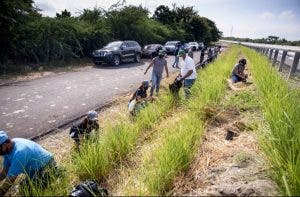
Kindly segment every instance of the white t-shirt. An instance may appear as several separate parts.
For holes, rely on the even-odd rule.
[[[196,79],[197,75],[195,67],[195,65],[194,61],[191,57],[187,56],[186,57],[184,61],[182,61],[181,71],[181,75],[182,77],[186,75],[186,74],[189,70],[193,70],[193,73],[185,79]]]

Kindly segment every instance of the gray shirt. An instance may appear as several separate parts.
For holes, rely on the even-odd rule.
[[[163,73],[164,67],[167,63],[168,62],[164,59],[166,58],[162,58],[156,57],[153,60],[154,63],[153,68],[153,73],[158,76],[161,77]]]

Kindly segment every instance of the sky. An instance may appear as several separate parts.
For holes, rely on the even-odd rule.
[[[126,5],[141,5],[149,9],[152,14],[158,5],[166,5],[171,8],[174,3],[178,6],[193,6],[200,16],[206,17],[214,21],[219,29],[225,37],[230,36],[245,38],[264,38],[270,35],[272,35],[289,40],[300,40],[300,0],[157,0],[126,0]],[[54,17],[56,13],[66,9],[76,16],[84,9],[92,9],[96,6],[106,9],[119,0],[34,0],[36,6],[43,10],[40,12],[45,16]]]

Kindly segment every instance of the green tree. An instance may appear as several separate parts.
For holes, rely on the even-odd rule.
[[[34,13],[36,13],[36,9],[33,6],[33,0],[2,0],[0,3],[0,11],[1,9],[0,19],[0,63],[4,63],[8,59],[13,50],[11,49],[16,48],[17,42],[17,38],[21,30],[23,25],[27,23],[31,18]]]
[[[161,5],[157,7],[153,15],[153,19],[165,25],[169,25],[174,23],[176,13],[172,10],[170,10],[168,6],[162,5]]]
[[[66,10],[61,11],[61,14],[57,13],[56,12],[56,17],[59,18],[66,18],[71,17],[71,12],[70,12],[65,9]]]

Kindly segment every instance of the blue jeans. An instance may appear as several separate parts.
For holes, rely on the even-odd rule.
[[[185,79],[184,82],[184,86],[183,84],[185,94],[185,98],[188,99],[190,98],[191,94],[190,90],[193,85],[195,81],[195,79]]]
[[[175,56],[175,60],[172,66],[172,67],[176,68],[174,67],[179,68],[178,66],[179,60],[179,58],[176,54]]]
[[[234,74],[231,76],[231,78],[233,83],[236,83],[242,81],[242,78]]]
[[[162,75],[158,75],[153,72],[152,75],[152,86],[150,90],[150,96],[153,96],[154,89],[156,89],[156,93],[160,92],[159,91],[160,85],[160,83],[162,79]]]

